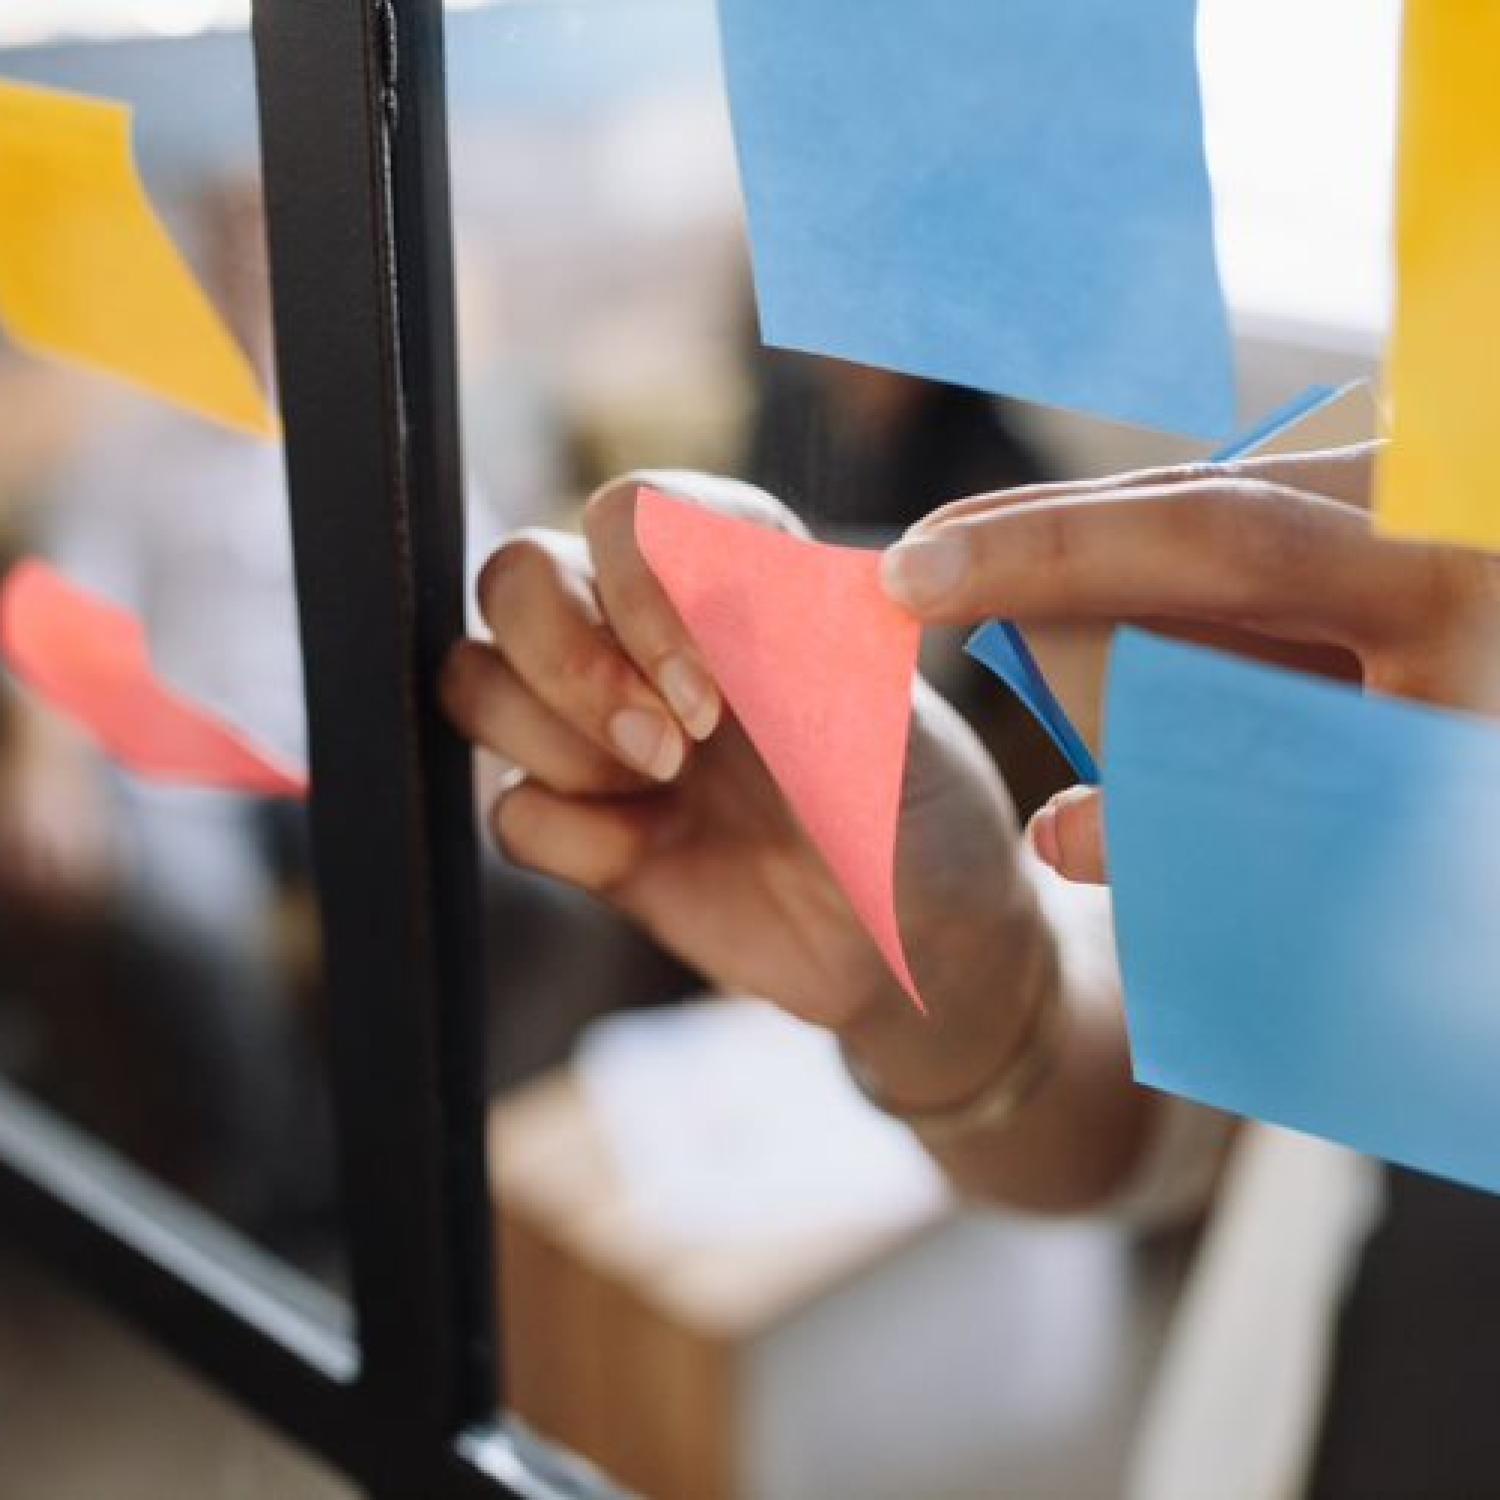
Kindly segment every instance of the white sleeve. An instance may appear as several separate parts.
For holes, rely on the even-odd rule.
[[[1194,1218],[1204,1210],[1212,1196],[1239,1122],[1232,1117],[1177,1097],[1161,1095],[1151,1136],[1131,1176],[1097,1212],[1143,1229],[1168,1228]]]

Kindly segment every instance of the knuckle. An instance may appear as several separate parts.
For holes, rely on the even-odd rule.
[[[638,874],[646,856],[647,840],[638,828],[631,823],[619,822],[598,843],[595,860],[582,883],[594,895],[607,901],[617,900]]]
[[[1412,585],[1407,602],[1404,634],[1411,634],[1413,626],[1428,638],[1443,638],[1460,627],[1469,605],[1468,592],[1462,581],[1462,570],[1438,553],[1421,553],[1413,557]]]
[[[552,746],[545,763],[532,767],[537,783],[562,796],[581,798],[627,794],[640,788],[642,778],[585,742],[577,741]]]
[[[1074,513],[1064,507],[1044,507],[1035,513],[1037,563],[1050,575],[1062,577],[1077,563],[1079,530]]]
[[[1484,555],[1447,550],[1431,555],[1424,570],[1426,601],[1436,616],[1451,627],[1460,622],[1467,624],[1476,610],[1492,611],[1500,598],[1500,579],[1492,559]]]
[[[548,666],[557,686],[566,690],[570,697],[606,704],[621,694],[624,688],[622,664],[612,643],[598,630],[592,627],[568,633],[568,638],[556,646],[555,654]]]
[[[477,648],[472,643],[462,642],[449,652],[441,667],[438,683],[438,698],[452,716],[468,718],[468,711],[477,697],[478,681],[478,669]]]
[[[603,593],[607,616],[611,624],[630,640],[633,651],[638,655],[644,649],[652,658],[666,653],[675,642],[675,633],[670,629],[667,603],[651,575],[636,570],[617,570]]]
[[[576,759],[564,759],[551,768],[544,779],[548,789],[562,796],[571,797],[583,797],[597,795],[610,790],[608,772],[580,757]]]
[[[1286,504],[1286,496],[1276,485],[1260,480],[1246,479],[1227,484],[1221,482],[1205,485],[1196,498],[1197,543],[1211,557],[1235,564],[1227,578],[1240,580],[1244,592],[1253,597],[1266,578],[1286,575],[1304,565],[1311,551],[1310,515],[1297,505]]]
[[[1476,640],[1492,640],[1497,626],[1497,607],[1500,603],[1499,577],[1490,558],[1443,548],[1414,550],[1408,555],[1411,581],[1404,611],[1391,610],[1388,615],[1392,632],[1433,652],[1462,654]]]

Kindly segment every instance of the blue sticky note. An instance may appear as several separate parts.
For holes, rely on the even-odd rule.
[[[1237,419],[1233,350],[1216,262],[1194,40],[1195,0],[720,0],[721,40],[750,228],[762,332],[767,342],[1176,432],[1219,438]]]
[[[1092,786],[1100,780],[1096,761],[1090,749],[1055,696],[1019,629],[1011,623],[992,621],[981,627],[966,643],[965,650],[1002,680],[1020,700],[1050,737],[1068,761],[1081,782]]]
[[[1500,1182],[1500,728],[1477,719],[1382,697],[1128,630],[1117,641],[1107,702],[1107,834],[1131,1047],[1139,1081],[1227,1110],[1324,1136],[1365,1152],[1496,1192]]]

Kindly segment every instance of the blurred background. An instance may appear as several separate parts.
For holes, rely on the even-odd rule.
[[[845,1497],[1123,1494],[1147,1432],[1162,1429],[1162,1366],[1203,1258],[1193,1235],[1150,1246],[1102,1225],[1030,1225],[956,1208],[906,1139],[853,1103],[824,1042],[745,999],[702,1005],[697,980],[594,905],[487,858],[493,1144],[515,1404],[528,1425],[646,1494]],[[1194,456],[1171,439],[759,345],[711,0],[514,1],[451,6],[448,48],[469,534],[473,565],[516,526],[571,523],[597,483],[631,466],[702,467],[752,478],[789,500],[823,536],[879,543],[943,500],[969,492]],[[0,1071],[335,1292],[342,1284],[336,1159],[328,1121],[315,880],[301,807],[142,785],[107,765],[79,735],[7,681],[0,720]],[[303,693],[280,452],[7,345],[0,331],[0,552],[45,555],[74,578],[140,613],[162,674],[285,756],[303,757]],[[1385,330],[1397,7],[1393,0],[1206,0],[1201,37],[1221,254],[1236,323],[1247,422],[1308,385],[1372,376]],[[212,298],[274,389],[252,59],[240,0],[8,0],[0,16],[0,75],[131,102],[147,189]],[[0,1400],[11,1414],[0,1496],[324,1494],[340,1489],[38,1275],[0,1266]],[[1023,814],[1068,779],[1048,742],[951,640],[929,640],[929,668],[1000,759]],[[1096,725],[1097,642],[1042,643],[1084,726]],[[1326,1283],[1329,1238],[1349,1233],[1351,1194],[1312,1192],[1306,1285]],[[1267,1465],[1298,1462],[1296,1415],[1268,1412]],[[1282,1281],[1282,1319],[1306,1340],[1311,1317]],[[1319,1356],[1312,1351],[1287,1389],[1308,1408]],[[1339,1163],[1291,1169],[1304,1195]],[[1152,1436],[1154,1463],[1177,1463],[1171,1440]],[[1368,436],[1369,405],[1341,435]]]

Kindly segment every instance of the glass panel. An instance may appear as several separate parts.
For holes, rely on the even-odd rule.
[[[859,1111],[824,1039],[753,1010],[678,1008],[703,994],[700,980],[603,906],[488,854],[484,869],[492,967],[491,1050],[507,1362],[515,1414],[536,1433],[577,1450],[629,1488],[654,1495],[980,1493],[986,1472],[1082,1494],[1115,1464],[1150,1346],[1136,1327],[1158,1328],[1167,1299],[1143,1291],[1136,1325],[1124,1242],[1110,1230],[1080,1233],[1054,1251],[989,1217],[959,1218],[916,1147]],[[449,61],[471,542],[475,566],[499,537],[524,524],[575,530],[584,500],[602,481],[633,467],[702,468],[749,478],[787,500],[825,537],[876,544],[946,498],[1061,473],[1022,409],[967,391],[760,346],[757,338],[734,158],[719,73],[713,6],[705,0],[631,0],[627,3],[507,4],[450,17]],[[1023,1407],[1003,1364],[1036,1337],[1043,1300],[1075,1292],[1100,1312],[1068,1357],[1117,1360],[1110,1418],[1070,1424],[1051,1446],[1022,1439]],[[940,682],[1006,761],[1019,797],[1034,802],[1060,774],[1024,718],[949,642],[936,658]],[[926,1326],[933,1355],[988,1395],[957,1401],[942,1420],[950,1456],[918,1432],[932,1416],[900,1351],[904,1326]],[[1007,1263],[1029,1290],[976,1312],[969,1301]],[[859,1386],[871,1418],[855,1420],[834,1392]],[[483,758],[480,800],[488,802],[502,767]],[[923,1252],[895,1250],[919,1228],[932,1232]],[[1102,1385],[1083,1385],[1078,1401],[1101,1399]],[[1068,1468],[1074,1438],[1089,1454]]]
[[[338,1279],[333,1155],[323,1054],[320,944],[304,806],[295,799],[164,783],[126,770],[25,685],[7,677],[0,757],[0,1056],[7,1071],[61,1110],[262,1242],[325,1276]],[[7,559],[42,558],[73,584],[133,613],[144,627],[153,667],[166,685],[289,768],[305,764],[304,712],[285,485],[280,448],[113,378],[8,339],[0,319],[0,522]],[[168,3],[58,6],[49,2],[5,6],[0,78],[124,102],[133,107],[135,155],[152,206],[263,387],[274,389],[252,55],[241,6],[236,29],[212,29],[233,7]],[[99,320],[110,296],[140,296],[130,265],[120,266],[117,285],[94,285]],[[100,187],[114,233],[123,206]],[[26,236],[27,222],[6,222],[6,237]]]
[[[488,855],[483,872],[490,924],[494,1174],[500,1189],[509,1392],[522,1421],[650,1495],[1110,1494],[1119,1488],[1189,1258],[1182,1240],[1148,1251],[1110,1222],[1034,1226],[997,1213],[960,1213],[909,1139],[858,1110],[827,1039],[749,1005],[688,1006],[703,984],[605,906]],[[465,421],[474,562],[521,525],[576,532],[583,502],[600,482],[636,466],[708,469],[752,479],[791,503],[822,536],[877,544],[947,498],[1036,480],[1176,461],[1202,451],[1158,437],[891,374],[760,347],[711,0],[540,0],[450,16],[449,58]],[[1338,153],[1383,138],[1371,82],[1327,142],[1316,100],[1307,151],[1286,119],[1266,129],[1245,103],[1302,15],[1287,0],[1280,23],[1210,0],[1220,90],[1209,103],[1213,147],[1229,207],[1236,311],[1256,325],[1243,350],[1247,407],[1266,412],[1307,384],[1370,373],[1334,305],[1325,332],[1286,330],[1314,288],[1240,273],[1290,239],[1311,254],[1300,208],[1316,199],[1358,247],[1358,280],[1372,287],[1373,196],[1329,202],[1327,181],[1352,182]],[[932,678],[979,730],[1024,814],[1066,779],[1065,769],[1022,711],[947,641],[929,635]],[[1298,53],[1298,76],[1334,78],[1340,46],[1372,60],[1390,43],[1391,7],[1329,6],[1324,67]],[[1048,669],[1087,684],[1100,667],[1102,640],[1054,641]],[[480,800],[489,803],[505,768],[484,759]],[[1229,44],[1254,29],[1258,51]],[[1379,173],[1379,145],[1358,180]]]
[[[752,479],[788,501],[824,536],[874,542],[895,532],[947,497],[1057,474],[1059,465],[1032,436],[1027,412],[967,391],[760,346],[756,330],[734,156],[720,81],[713,7],[704,0],[633,0],[620,4],[542,2],[449,15],[449,63],[466,452],[469,467],[471,573],[499,538],[525,524],[574,528],[583,501],[603,480],[637,466],[703,469]],[[497,1084],[509,1084],[560,1058],[586,1016],[683,992],[693,979],[591,903],[491,861],[486,882],[497,932],[495,988],[511,999],[496,1012]],[[948,651],[953,690],[985,722],[1010,719],[1005,698]]]

